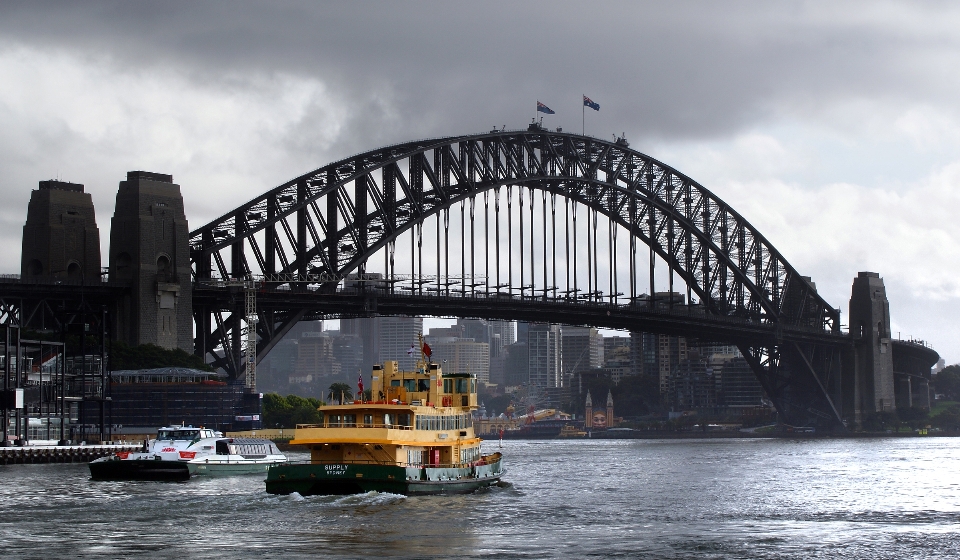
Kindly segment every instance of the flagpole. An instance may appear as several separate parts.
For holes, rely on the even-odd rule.
[[[585,105],[582,100],[582,133],[585,137]],[[584,97],[586,96],[582,94]]]

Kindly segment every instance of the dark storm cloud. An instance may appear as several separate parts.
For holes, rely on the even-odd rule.
[[[523,126],[534,114],[534,102],[539,98],[559,112],[548,123],[578,130],[581,92],[602,103],[601,113],[589,115],[588,132],[601,136],[623,131],[645,136],[682,139],[726,134],[785,110],[813,114],[836,98],[924,96],[934,102],[946,96],[953,82],[917,63],[914,56],[954,40],[934,26],[919,26],[910,19],[945,12],[948,5],[930,4],[907,8],[894,4],[769,3],[543,2],[411,3],[407,2],[153,3],[12,4],[0,9],[0,35],[3,49],[18,46],[80,52],[131,71],[164,66],[189,74],[192,80],[229,88],[232,76],[256,74],[267,80],[280,75],[307,76],[322,81],[333,96],[352,102],[356,114],[342,140],[354,150],[382,142],[487,129],[491,125]]]

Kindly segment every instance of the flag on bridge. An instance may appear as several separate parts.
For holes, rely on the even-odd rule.
[[[588,97],[583,94],[583,105],[592,109],[599,112],[600,105],[592,100]]]
[[[422,350],[423,354],[428,358],[430,358],[432,354],[432,350],[430,346],[426,343],[423,343]]]
[[[555,112],[544,104],[538,101],[537,102],[537,111],[540,112],[547,114],[555,114]]]

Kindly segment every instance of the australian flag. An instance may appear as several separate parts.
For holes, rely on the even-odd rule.
[[[555,111],[554,111],[541,102],[537,101],[537,111],[540,112],[548,114],[555,114]]]
[[[592,109],[599,112],[600,105],[591,100],[588,96],[583,95],[583,105]]]

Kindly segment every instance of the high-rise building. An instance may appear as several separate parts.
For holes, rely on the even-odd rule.
[[[360,340],[360,347],[361,353],[359,367],[365,372],[372,371],[373,365],[380,363],[380,325],[379,318],[359,318],[355,319],[340,319],[340,334],[354,336]]]
[[[432,361],[442,364],[444,373],[468,373],[475,374],[480,382],[489,382],[489,367],[490,361],[488,344],[476,341],[470,338],[445,338],[432,343],[431,347],[433,352]]]
[[[720,403],[726,408],[753,408],[763,405],[764,392],[754,372],[744,358],[737,357],[728,360],[723,363],[721,371],[721,392]]]
[[[401,370],[409,371],[414,369],[419,358],[419,351],[409,352],[411,347],[417,348],[418,338],[423,329],[423,319],[418,317],[396,317],[382,316],[375,319],[379,324],[379,355],[376,363],[382,363],[387,360],[398,360]]]
[[[461,330],[460,337],[473,339],[476,343],[489,343],[491,331],[488,321],[481,319],[470,319],[458,318],[456,324]]]
[[[529,355],[527,342],[524,340],[509,345],[504,348],[503,362],[503,379],[502,383],[506,386],[513,387],[524,385],[529,383]]]
[[[596,328],[588,327],[562,326],[561,330],[562,342],[562,368],[564,373],[572,374],[585,369],[599,368],[603,366],[603,337]]]
[[[619,384],[621,379],[626,376],[633,375],[633,368],[631,339],[627,337],[604,337],[604,369],[610,372],[611,379],[615,384]]]
[[[676,371],[680,364],[688,359],[688,347],[687,338],[664,335],[654,335],[657,376],[659,380],[660,390],[661,393],[667,393],[670,389],[670,378],[674,371]]]
[[[530,388],[542,389],[562,386],[561,370],[562,366],[562,345],[560,325],[535,323],[531,323],[528,328],[527,341],[529,372],[528,376]]]
[[[341,364],[334,359],[333,350],[333,340],[327,333],[321,332],[309,331],[303,333],[298,342],[297,361],[295,369],[291,377],[290,382],[308,383],[327,378],[341,378]]]
[[[488,321],[491,331],[491,338],[495,336],[499,336],[499,348],[495,350],[491,339],[491,355],[498,355],[502,348],[513,343],[517,340],[515,332],[515,323],[511,321],[506,321],[493,320]]]

